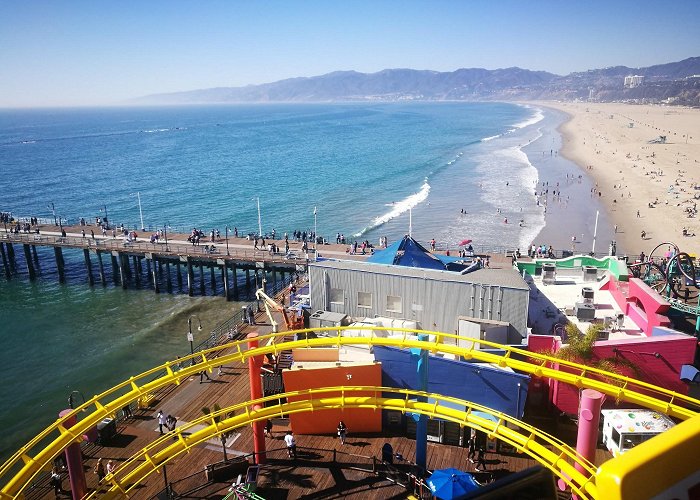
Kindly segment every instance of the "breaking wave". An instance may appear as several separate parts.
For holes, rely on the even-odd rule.
[[[402,200],[388,204],[393,208],[383,215],[377,217],[367,226],[352,236],[356,237],[360,237],[367,232],[380,226],[405,213],[427,199],[431,188],[426,177],[419,191],[408,196]]]

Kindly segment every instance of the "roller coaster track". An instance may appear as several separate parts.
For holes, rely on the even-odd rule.
[[[502,413],[464,400],[418,391],[385,387],[363,386],[343,386],[289,392],[233,405],[216,413],[202,417],[157,439],[124,462],[114,474],[105,478],[106,484],[103,491],[95,492],[87,498],[114,498],[127,495],[146,478],[158,470],[170,460],[189,452],[190,448],[220,434],[260,420],[296,413],[343,408],[387,409],[396,411],[418,413],[475,428],[512,445],[519,451],[532,457],[551,470],[568,484],[572,490],[583,498],[597,498],[597,492],[594,479],[596,468],[564,443],[534,427]],[[255,410],[253,406],[269,401],[277,401],[281,398],[297,398],[301,396],[305,399]],[[474,411],[484,412],[496,416],[497,422],[478,415]],[[450,403],[466,407],[466,411],[455,409],[443,404]],[[432,402],[419,402],[414,399],[421,397],[432,398]],[[577,462],[585,472],[580,472],[573,466]],[[201,424],[208,427],[196,430]],[[217,416],[223,419],[219,422],[215,421]],[[232,412],[236,415],[224,418]],[[393,397],[386,397],[389,392]]]
[[[221,365],[246,361],[248,357],[298,348],[315,347],[340,347],[348,345],[385,346],[400,348],[414,348],[457,355],[468,361],[492,363],[534,376],[550,378],[584,389],[595,389],[613,398],[655,410],[681,420],[693,417],[700,411],[700,401],[687,396],[631,378],[521,349],[446,333],[407,329],[363,328],[363,332],[371,332],[369,337],[347,337],[342,335],[348,327],[299,330],[295,333],[304,339],[277,343],[267,341],[291,335],[290,331],[258,336],[261,347],[247,350],[247,340],[236,341],[172,361],[142,373],[90,399],[45,429],[8,459],[0,468],[0,499],[19,497],[40,472],[49,468],[53,460],[71,443],[81,441],[84,435],[106,417],[114,416],[119,409],[164,387],[176,385],[205,369],[211,370]],[[66,428],[66,421],[74,417],[79,419],[72,428]],[[417,334],[428,334],[433,340],[418,340]],[[458,347],[457,341],[467,342],[467,347]],[[495,349],[500,352],[482,351],[478,348]],[[425,408],[418,407],[411,411],[429,411]],[[186,362],[195,359],[200,362],[195,365]],[[308,338],[312,332],[319,337]],[[223,356],[223,351],[234,351]]]

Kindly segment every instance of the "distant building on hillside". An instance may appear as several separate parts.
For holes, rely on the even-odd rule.
[[[629,75],[631,76],[626,76],[624,80],[624,87],[627,88],[633,88],[638,87],[642,85],[644,80],[644,76],[636,75]]]

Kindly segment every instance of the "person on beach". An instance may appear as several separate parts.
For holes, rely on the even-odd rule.
[[[347,427],[343,421],[341,420],[338,425],[337,428],[337,434],[339,438],[341,445],[345,443],[345,440],[347,432]]]

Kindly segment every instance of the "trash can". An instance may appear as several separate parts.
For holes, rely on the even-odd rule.
[[[96,443],[103,446],[108,443],[117,434],[116,421],[110,418],[106,418],[96,425],[97,433],[97,438]]]
[[[393,448],[390,443],[385,443],[382,448],[382,462],[387,462],[385,463],[393,464]]]

